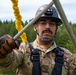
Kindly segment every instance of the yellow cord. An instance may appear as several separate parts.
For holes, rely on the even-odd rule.
[[[16,28],[18,31],[18,32],[22,30],[23,26],[21,25],[22,21],[21,18],[22,20],[22,15],[21,17],[20,12],[18,6],[18,0],[11,0],[12,2],[12,7],[14,11],[14,15],[16,19],[15,23],[16,27]],[[24,33],[20,36],[22,40],[22,42],[28,42],[27,39],[26,33]]]

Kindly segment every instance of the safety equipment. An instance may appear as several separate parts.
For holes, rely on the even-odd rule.
[[[1,59],[5,58],[8,53],[9,53],[14,49],[19,47],[19,43],[17,42],[20,42],[16,40],[16,41],[12,39],[13,38],[9,35],[5,35],[1,37],[0,40],[0,59]]]
[[[40,57],[39,50],[38,49],[34,49],[31,42],[30,44],[29,42],[30,52],[31,52],[30,55],[30,59],[33,65],[32,70],[32,75],[42,75],[42,71],[40,61]]]
[[[42,75],[42,71],[40,61],[40,56],[39,51],[36,47],[36,49],[33,48],[32,43],[29,43],[30,50],[31,54],[30,55],[30,59],[33,64],[32,71],[32,75]],[[54,52],[56,56],[55,59],[55,65],[51,75],[61,75],[62,73],[62,67],[64,63],[64,57],[63,59],[64,55],[64,52],[61,48],[57,46],[57,48],[53,49],[52,52]]]
[[[40,16],[42,17],[46,17],[53,18],[51,19],[57,23],[57,25],[61,25],[62,23],[61,19],[59,18],[58,13],[55,7],[53,6],[51,7],[46,11],[48,12],[46,12]],[[35,16],[36,16],[44,9],[46,9],[44,8],[48,5],[46,4],[44,5],[42,5],[37,11]]]

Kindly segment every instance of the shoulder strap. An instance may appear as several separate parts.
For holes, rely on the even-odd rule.
[[[30,57],[30,61],[31,60],[33,64],[32,71],[32,75],[42,75],[41,70],[40,60],[40,56],[38,51],[40,51],[38,49],[34,49],[32,46],[32,44],[29,44],[31,53]],[[59,47],[56,48],[52,51],[55,52],[56,55],[55,60],[55,65],[51,75],[62,75],[62,66],[64,62],[63,55],[64,57],[64,51]]]
[[[64,57],[63,59],[64,53],[64,51],[59,47],[57,47],[57,48],[52,51],[54,51],[56,55],[55,60],[55,65],[51,75],[62,75],[62,66],[64,62]]]
[[[38,49],[34,49],[31,43],[28,45],[30,46],[30,50],[31,54],[30,55],[30,59],[33,64],[32,71],[32,75],[42,75],[41,72],[40,57],[39,52],[39,50]]]

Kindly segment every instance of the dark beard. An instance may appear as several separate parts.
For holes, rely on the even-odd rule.
[[[45,43],[49,43],[53,41],[54,38],[53,37],[51,38],[44,37],[40,39],[42,40],[41,41]],[[42,33],[42,34],[46,32],[46,31],[50,32],[50,34],[54,33],[49,29],[46,30],[45,29]]]
[[[41,38],[41,41],[45,43],[46,44],[47,44],[53,41],[54,38]]]

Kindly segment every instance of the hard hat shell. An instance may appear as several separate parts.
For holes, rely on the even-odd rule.
[[[54,6],[50,7],[44,14],[42,14],[40,18],[43,17],[47,17],[51,18],[59,25],[63,24],[62,23],[61,19],[59,18],[58,13],[55,7]],[[37,11],[35,16],[36,16],[44,9],[46,9],[44,8],[48,5],[46,4],[44,5],[42,5]]]

